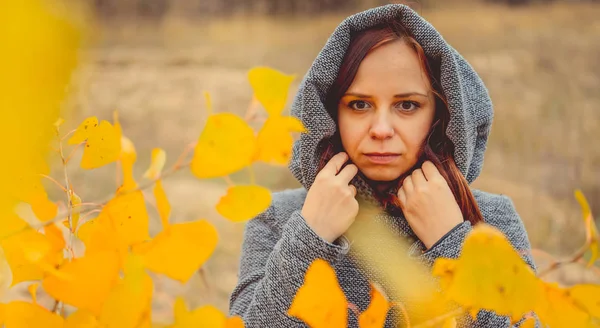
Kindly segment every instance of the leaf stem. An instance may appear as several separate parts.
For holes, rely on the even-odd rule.
[[[55,183],[63,192],[68,193],[68,190],[56,180],[50,176],[43,174],[41,174],[39,175]]]

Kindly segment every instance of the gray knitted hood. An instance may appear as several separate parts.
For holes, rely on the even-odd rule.
[[[322,151],[320,145],[322,141],[333,136],[337,128],[335,123],[326,110],[326,101],[328,89],[334,82],[351,39],[352,34],[396,18],[410,31],[422,47],[426,55],[440,61],[441,65],[440,83],[447,100],[450,113],[450,119],[446,132],[455,147],[455,162],[469,183],[473,182],[481,172],[484,155],[493,117],[493,107],[487,90],[479,76],[460,54],[446,42],[433,26],[421,17],[407,5],[391,4],[370,9],[353,15],[345,19],[334,31],[302,80],[291,109],[292,115],[300,119],[308,129],[310,133],[302,134],[294,144],[289,168],[297,180],[308,190],[312,184],[318,172],[320,157]]]

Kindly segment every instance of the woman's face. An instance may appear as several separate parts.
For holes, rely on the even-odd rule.
[[[435,115],[435,100],[425,73],[422,69],[416,51],[404,42],[399,40],[384,44],[367,55],[360,65],[355,78],[338,105],[338,122],[342,145],[352,161],[368,179],[376,181],[391,181],[399,177],[417,163],[423,143],[428,134]]]

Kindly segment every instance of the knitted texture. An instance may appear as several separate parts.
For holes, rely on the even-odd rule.
[[[341,287],[349,301],[364,311],[370,303],[370,281],[378,280],[376,271],[358,265],[352,254],[351,243],[344,237],[331,244],[319,237],[307,224],[300,213],[307,193],[318,172],[322,141],[334,135],[337,126],[324,107],[327,91],[334,81],[353,33],[393,19],[399,19],[421,45],[427,55],[441,62],[441,86],[448,103],[451,118],[446,133],[455,146],[454,158],[458,167],[469,183],[473,182],[481,172],[483,157],[493,117],[493,107],[486,88],[477,74],[459,53],[452,48],[432,26],[406,5],[392,4],[371,9],[348,17],[335,29],[302,81],[292,106],[292,114],[300,119],[309,130],[294,143],[292,158],[289,165],[290,170],[303,187],[274,193],[271,206],[264,212],[246,224],[239,269],[239,280],[230,298],[230,315],[242,316],[246,327],[307,327],[304,323],[286,314],[298,289],[302,285],[307,268],[317,258],[325,259],[334,267]],[[372,219],[386,222],[396,234],[412,241],[408,254],[430,267],[437,258],[457,258],[460,254],[464,239],[472,228],[468,221],[463,222],[427,251],[400,211],[381,213]],[[530,253],[530,243],[523,224],[510,199],[502,195],[496,195],[473,189],[473,193],[483,215],[485,222],[500,229],[530,267],[536,269]],[[475,321],[466,316],[459,321],[459,327],[511,327],[509,318],[481,310]],[[358,177],[352,181],[361,196],[368,198],[372,193],[369,186]],[[392,327],[402,320],[398,311],[391,310],[385,327]],[[358,317],[348,309],[348,327],[358,327]]]

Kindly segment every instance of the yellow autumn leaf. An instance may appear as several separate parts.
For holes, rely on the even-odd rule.
[[[116,227],[108,220],[99,217],[92,220],[90,220],[81,225],[77,231],[76,235],[85,245],[85,249],[86,255],[101,252],[111,252],[117,254],[119,268],[124,265],[128,251],[128,246],[121,238],[116,230]]]
[[[257,146],[254,160],[273,164],[286,165],[289,161],[291,157],[292,148],[294,140],[290,132],[307,132],[302,123],[296,118],[289,116],[270,116],[263,125],[257,136]]]
[[[90,134],[93,129],[97,128],[99,122],[96,116],[92,116],[87,118],[80,124],[72,135],[67,142],[71,145],[75,145],[81,143],[85,141],[89,138]]]
[[[313,328],[330,327],[347,327],[347,301],[344,293],[341,289],[334,270],[324,259],[316,259],[309,267],[305,275],[304,282],[297,292],[288,311],[288,315],[299,319],[303,321]]]
[[[85,130],[86,136],[86,141],[80,166],[84,169],[94,169],[116,161],[119,157],[121,150],[121,143],[118,137],[117,130],[107,121],[103,120],[96,125],[83,125],[88,128]],[[76,135],[73,137],[77,137],[80,135]]]
[[[78,228],[81,209],[79,206],[82,202],[81,198],[76,194],[74,192],[71,188],[68,191],[71,203],[71,205],[73,209],[71,216],[71,223],[70,221],[68,228],[72,231],[70,232],[75,232]]]
[[[6,319],[6,309],[7,305],[4,303],[0,303],[0,325],[3,325]]]
[[[465,240],[461,255],[458,259],[450,260],[436,261],[432,271],[433,275],[440,277],[445,287],[445,292],[448,298],[467,308],[471,308],[492,310],[499,314],[511,316],[513,320],[518,320],[533,309],[533,304],[537,303],[542,296],[541,286],[535,274],[513,248],[507,238],[498,229],[486,224],[478,224]]]
[[[90,312],[86,310],[82,309],[78,309],[73,313],[68,316],[65,320],[64,328],[102,328],[97,318]]]
[[[208,305],[197,308],[192,311],[189,311],[182,297],[177,297],[175,301],[174,310],[174,324],[168,327],[171,328],[193,328],[197,327],[218,328],[243,328],[244,324],[240,317],[236,316],[229,318],[218,309],[212,305]]]
[[[209,222],[205,220],[198,220],[196,221],[172,224],[162,231],[146,246],[137,250],[143,257],[143,261],[146,268],[157,273],[164,274],[169,277],[183,283],[187,282],[190,278],[202,265],[210,256],[216,247],[218,240],[218,235],[214,226]]]
[[[58,206],[53,202],[48,199],[48,196],[41,181],[41,177],[37,175],[24,175],[19,178],[19,185],[12,190],[19,200],[29,204],[37,218],[41,221],[44,222],[51,220],[57,215],[58,210]]]
[[[125,276],[111,291],[104,304],[100,315],[99,320],[104,328],[138,327],[142,321],[146,312],[150,311],[152,298],[153,284],[152,280],[143,269],[142,259],[138,256],[133,254],[129,254],[125,268]]]
[[[133,190],[138,186],[133,175],[133,168],[135,163],[137,159],[137,154],[133,142],[128,138],[122,135],[121,140],[121,151],[119,159],[122,166],[123,182],[119,189],[117,193],[119,193]]]
[[[143,177],[149,179],[156,179],[159,177],[166,162],[166,153],[163,149],[159,148],[153,148],[151,156],[151,163],[149,168],[144,173]]]
[[[542,282],[543,296],[539,301],[535,303],[535,312],[542,323],[550,327],[577,327],[585,328],[598,327],[593,325],[591,316],[578,306],[570,295],[569,290],[560,287],[555,283],[550,283]]]
[[[191,166],[191,170],[194,175],[199,178],[210,178],[226,176],[235,172],[251,164],[256,145],[256,140],[253,129],[240,117],[231,113],[220,113],[209,116],[205,127],[200,136],[194,151]]]
[[[115,252],[95,252],[73,260],[65,264],[59,270],[65,277],[58,277],[54,275],[50,275],[43,279],[42,286],[47,293],[54,298],[81,309],[85,309],[91,311],[94,315],[99,315],[103,305],[113,287],[116,283],[118,278],[119,268],[118,258]]]
[[[379,290],[375,286],[371,284],[370,303],[366,310],[360,314],[359,319],[359,328],[380,328],[384,326],[386,320],[387,314],[391,307],[391,304]]]
[[[226,195],[221,198],[216,206],[216,209],[219,214],[228,219],[235,222],[239,222],[251,219],[264,211],[270,206],[272,199],[271,193],[268,189],[261,186],[253,185],[246,185],[244,186],[235,186],[228,188]]]
[[[569,288],[569,292],[570,296],[579,307],[586,310],[589,314],[595,317],[600,318],[600,285],[594,284],[579,284]]]
[[[154,187],[153,191],[155,198],[156,202],[156,206],[158,210],[161,220],[163,229],[167,228],[169,224],[169,218],[171,210],[171,207],[163,187],[162,184],[162,180],[157,180]]]
[[[588,267],[591,267],[595,263],[599,256],[600,250],[600,236],[596,225],[588,202],[581,190],[575,190],[575,196],[581,207],[586,229],[586,239],[589,244],[589,248],[591,252],[591,256],[588,262]]]
[[[52,270],[57,265],[61,263],[62,257],[62,248],[57,248],[61,245],[53,244],[52,239],[43,234],[31,229],[28,229],[4,240],[1,243],[7,262],[11,269],[13,279],[12,280],[11,286],[24,281],[38,280],[43,278],[45,271]]]
[[[150,239],[149,234],[149,218],[146,207],[144,197],[141,190],[118,195],[107,203],[98,216],[97,220],[109,222],[116,232],[121,241],[126,245],[130,245],[146,241]]]
[[[518,327],[523,328],[535,328],[536,326],[536,322],[535,318],[531,317],[529,318],[528,318]]]
[[[66,242],[64,238],[64,235],[60,228],[54,224],[51,224],[44,227],[44,233],[51,246],[52,249],[57,251],[61,250],[66,247]]]
[[[287,75],[275,69],[267,67],[254,67],[248,73],[248,78],[254,94],[256,98],[264,107],[270,116],[273,115],[280,115],[285,107],[287,101],[289,89],[296,75]]]
[[[4,323],[6,328],[38,327],[51,328],[63,328],[64,320],[61,316],[57,315],[38,305],[22,301],[13,301],[5,305],[5,319]]]

